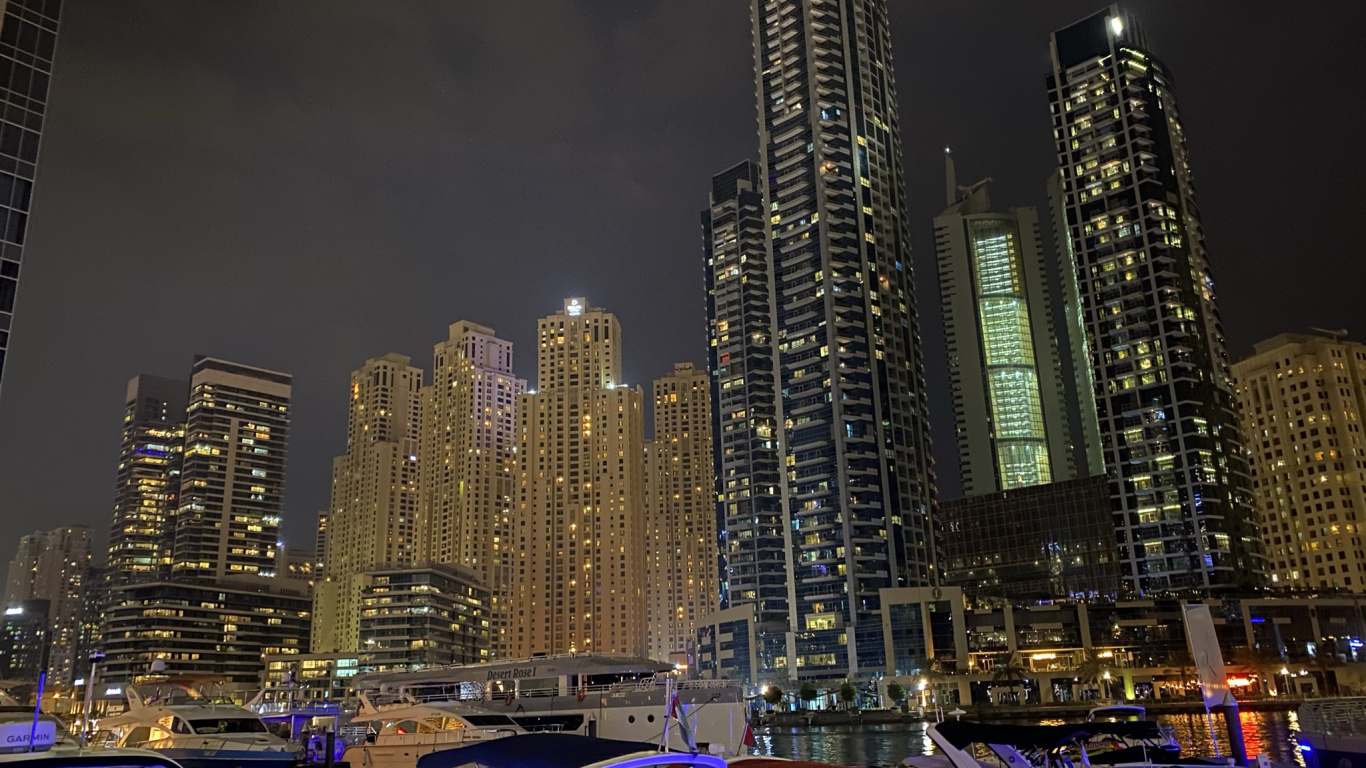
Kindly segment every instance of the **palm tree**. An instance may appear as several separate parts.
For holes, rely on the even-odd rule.
[[[762,698],[768,705],[773,706],[781,702],[785,694],[782,688],[775,685],[771,685],[763,689]]]
[[[838,690],[838,699],[842,702],[844,709],[848,710],[857,697],[858,693],[857,687],[850,680],[844,680],[841,684]]]
[[[904,686],[896,680],[888,681],[886,688],[886,694],[888,698],[892,702],[894,707],[899,704],[907,698],[907,692]]]
[[[1194,661],[1189,650],[1184,649],[1171,651],[1165,660],[1165,666],[1174,670],[1177,674],[1182,687],[1182,695],[1187,696],[1188,682],[1196,675]]]
[[[798,697],[803,703],[803,708],[809,707],[809,703],[819,697],[819,692],[813,683],[808,680],[801,683],[798,693]]]
[[[1230,666],[1249,674],[1255,674],[1261,682],[1263,693],[1270,693],[1268,682],[1273,680],[1274,671],[1281,667],[1283,663],[1281,659],[1272,656],[1259,646],[1236,648],[1230,660]]]
[[[1017,652],[1012,652],[1004,664],[998,664],[994,669],[992,677],[993,683],[1003,683],[1012,691],[1021,687],[1026,678],[1029,671],[1024,665],[1021,655]]]
[[[1339,694],[1335,673],[1331,679],[1331,686],[1329,672],[1342,664],[1336,654],[1331,654],[1321,651],[1313,655],[1307,655],[1301,658],[1298,663],[1313,670],[1320,682],[1323,692],[1334,695]]]
[[[1086,650],[1081,663],[1076,670],[1076,676],[1079,682],[1090,685],[1096,685],[1102,678],[1109,665],[1108,661],[1093,650]]]
[[[939,704],[939,697],[941,693],[941,688],[948,683],[948,677],[935,669],[931,668],[925,670],[919,675],[918,684],[919,690],[929,690],[932,705],[937,708]],[[925,704],[922,695],[921,705]]]

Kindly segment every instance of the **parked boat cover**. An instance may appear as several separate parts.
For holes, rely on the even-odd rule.
[[[655,745],[638,742],[605,739],[569,734],[541,734],[533,733],[488,740],[469,746],[432,752],[419,758],[416,768],[452,768],[473,764],[489,768],[579,768],[597,763],[656,751]],[[679,763],[689,764],[695,756],[679,754]],[[719,758],[711,758],[719,765],[725,765]]]
[[[1092,737],[1105,735],[1138,739],[1158,738],[1162,734],[1157,723],[1150,721],[1107,723],[1096,722],[1056,725],[1017,725],[960,721],[945,721],[936,725],[936,731],[961,750],[972,744],[1007,744],[1020,749],[1041,749],[1050,750],[1084,741]]]

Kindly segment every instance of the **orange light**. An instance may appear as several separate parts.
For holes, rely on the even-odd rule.
[[[1232,687],[1244,687],[1253,684],[1251,679],[1239,677],[1231,677],[1227,679],[1228,685]]]

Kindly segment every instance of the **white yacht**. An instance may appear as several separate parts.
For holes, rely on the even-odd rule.
[[[49,765],[70,768],[178,768],[177,764],[163,755],[148,750],[92,747],[81,743],[79,739],[68,732],[61,722],[51,715],[43,714],[36,718],[31,707],[0,705],[0,766],[19,768],[42,768]]]
[[[467,706],[462,702],[437,700],[429,701],[403,700],[376,706],[363,693],[361,710],[349,723],[350,727],[363,726],[368,730],[362,743],[347,744],[341,759],[353,768],[412,768],[420,758],[431,753],[527,732],[507,716],[492,714]]]
[[[378,746],[385,731],[404,721],[421,728],[412,706],[437,706],[463,723],[457,730],[470,728],[488,733],[478,739],[497,738],[514,733],[555,732],[608,739],[659,744],[667,736],[668,748],[726,755],[741,754],[748,710],[743,688],[734,682],[675,680],[673,666],[637,657],[590,654],[568,654],[486,663],[357,676],[354,689],[362,695],[362,708],[355,719],[381,724],[372,737]],[[417,756],[397,755],[385,764],[363,763],[348,750],[347,759],[354,768],[375,764],[383,768],[414,768]]]
[[[271,733],[254,713],[225,700],[214,700],[195,690],[179,685],[130,686],[125,689],[129,708],[124,713],[100,719],[97,724],[102,736],[120,747],[152,750],[168,757],[185,768],[286,768],[298,759],[298,747]]]

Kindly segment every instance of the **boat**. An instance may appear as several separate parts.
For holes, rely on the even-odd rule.
[[[743,686],[729,681],[676,680],[673,666],[637,657],[594,654],[567,654],[475,664],[425,668],[413,671],[371,673],[355,677],[353,686],[363,701],[355,721],[391,722],[399,710],[416,704],[449,706],[477,727],[487,729],[518,728],[520,733],[552,732],[640,743],[665,743],[668,748],[728,755],[740,755],[749,712]],[[412,761],[382,768],[412,768]],[[499,717],[503,720],[470,719],[474,716]]]
[[[353,726],[362,725],[368,727],[363,742],[345,745],[341,759],[353,768],[412,768],[420,758],[430,753],[462,747],[475,743],[528,733],[506,715],[489,713],[465,705],[458,701],[410,701],[391,706],[363,706],[361,712],[349,722]],[[361,699],[368,704],[368,696]]]
[[[517,735],[469,746],[435,752],[424,756],[416,763],[416,768],[647,768],[651,766],[666,766],[670,768],[726,768],[726,761],[718,756],[694,752],[662,751],[651,744],[558,733],[534,733]]]
[[[1088,712],[1086,722],[1130,722],[1147,720],[1146,709],[1141,705],[1122,703],[1100,705],[1093,708]]]
[[[129,708],[124,713],[99,719],[97,723],[101,736],[119,747],[146,749],[161,753],[186,768],[289,768],[299,757],[299,748],[271,733],[254,713],[229,701],[213,699],[194,689],[179,685],[129,686],[125,688]]]
[[[1161,734],[1152,738],[1135,738],[1111,734],[1099,734],[1086,745],[1086,749],[1091,753],[1106,749],[1147,748],[1155,747],[1178,754],[1180,746],[1171,728],[1149,721],[1144,707],[1136,704],[1124,703],[1114,703],[1097,706],[1089,711],[1086,719],[1087,723],[1123,723],[1152,722]],[[1147,729],[1143,729],[1141,733],[1152,733]]]
[[[1307,768],[1366,768],[1366,697],[1344,697],[1306,701],[1297,710],[1298,731],[1293,735]]]
[[[927,734],[941,754],[924,758],[907,758],[902,764],[916,768],[982,768],[984,764],[978,761],[971,752],[976,747],[984,748],[1010,768],[1040,768],[1103,765],[1115,768],[1165,768],[1197,766],[1226,766],[1227,762],[1180,756],[1179,751],[1161,746],[1166,734],[1156,723],[1149,721],[1115,722],[1095,722],[1055,725],[1012,725],[966,721],[946,721],[929,726]],[[1099,737],[1119,738],[1139,745],[1089,754],[1086,745]]]
[[[0,766],[12,766],[16,768],[180,768],[174,761],[161,754],[147,750],[97,747],[87,746],[69,732],[56,717],[45,714],[35,717],[32,707],[0,705]]]

